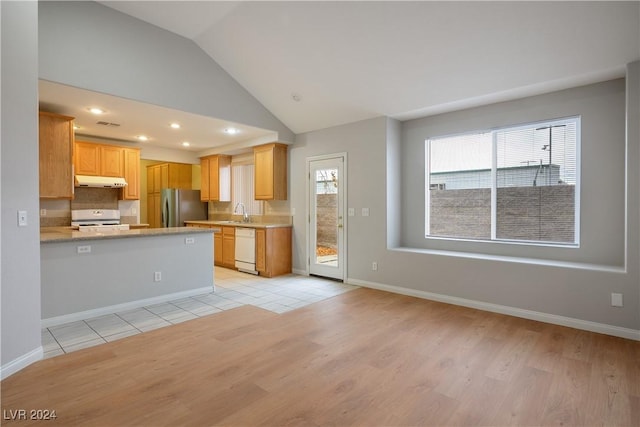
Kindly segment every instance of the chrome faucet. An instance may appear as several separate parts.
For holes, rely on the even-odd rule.
[[[246,211],[245,205],[244,204],[240,202],[241,203],[237,203],[234,209],[234,214],[235,214],[239,213],[237,212],[239,207],[242,207],[243,222],[246,223],[250,222],[249,221],[249,216]]]

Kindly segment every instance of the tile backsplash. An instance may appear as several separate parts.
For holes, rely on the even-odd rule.
[[[40,199],[40,206],[41,213],[40,218],[40,227],[69,226],[71,221],[70,201],[66,200],[58,200]],[[44,209],[46,213],[43,217],[42,213]]]
[[[74,200],[58,200],[40,199],[40,206],[41,211],[40,220],[40,227],[69,226],[71,222],[71,210],[82,209],[119,209],[121,214],[121,222],[131,224],[139,223],[139,201],[126,201],[118,200],[120,189],[102,188],[85,188],[79,187],[75,189],[75,195]]]
[[[71,210],[84,209],[118,209],[118,201],[119,189],[113,188],[86,188],[80,187],[75,189],[75,198],[70,202]]]

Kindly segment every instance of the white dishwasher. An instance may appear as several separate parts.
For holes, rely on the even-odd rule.
[[[255,244],[255,229],[251,228],[235,227],[235,267],[240,271],[241,271],[253,274],[258,274],[255,267],[256,264],[255,259],[256,255]]]

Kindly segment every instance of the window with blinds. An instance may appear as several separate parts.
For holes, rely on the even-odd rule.
[[[232,204],[234,211],[239,202],[244,205],[248,215],[263,215],[263,202],[254,200],[254,164],[237,164],[231,166],[232,178]],[[240,209],[237,213],[241,213]]]
[[[426,216],[425,221],[426,237],[525,242],[575,245],[579,244],[579,139],[580,119],[575,117],[473,133],[428,139],[425,144],[426,168]]]

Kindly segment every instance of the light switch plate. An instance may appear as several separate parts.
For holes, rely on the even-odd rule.
[[[370,212],[369,213],[369,208],[362,208],[362,216],[364,217],[368,217]]]
[[[355,216],[355,208],[348,208],[348,216],[352,217]]]
[[[28,225],[27,218],[27,211],[23,210],[19,210],[21,211],[18,211],[18,226],[23,227],[27,226]]]

